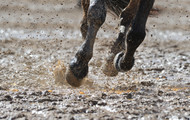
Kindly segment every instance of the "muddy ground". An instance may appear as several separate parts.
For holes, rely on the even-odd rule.
[[[0,102],[0,119],[18,119],[22,120],[27,119],[72,119],[70,120],[79,119],[140,119],[144,120],[163,119],[179,119],[190,120],[190,11],[190,0],[156,0],[154,8],[159,10],[153,12],[154,14],[149,17],[147,25],[147,35],[144,41],[138,49],[135,55],[136,61],[132,70],[126,73],[120,73],[114,77],[105,76],[102,72],[101,67],[113,41],[117,38],[119,19],[110,13],[107,16],[106,22],[99,31],[96,40],[93,59],[89,62],[89,73],[82,86],[78,88],[73,88],[64,81],[60,81],[60,77],[64,75],[64,71],[70,61],[83,41],[79,29],[79,24],[82,17],[82,11],[75,6],[77,1],[71,0],[19,0],[15,1],[9,0],[1,0],[0,7]],[[63,72],[58,71],[63,68]]]

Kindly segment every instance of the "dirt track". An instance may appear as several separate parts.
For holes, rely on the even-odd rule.
[[[145,41],[138,49],[135,55],[136,60],[135,65],[132,70],[126,73],[120,73],[115,77],[109,77],[104,75],[100,69],[110,48],[117,35],[119,20],[112,15],[108,14],[106,21],[98,33],[95,45],[94,56],[89,65],[89,73],[83,84],[80,88],[73,88],[63,81],[62,84],[55,81],[55,78],[59,79],[61,75],[57,73],[58,69],[63,66],[67,67],[70,60],[83,41],[79,29],[79,25],[82,15],[81,11],[75,7],[76,1],[68,0],[51,0],[47,1],[41,0],[17,0],[17,3],[10,0],[3,0],[0,5],[0,105],[0,119],[72,119],[161,119],[190,119],[190,18],[189,0],[162,0],[156,1],[155,5],[160,11],[149,17],[147,25],[147,35]]]

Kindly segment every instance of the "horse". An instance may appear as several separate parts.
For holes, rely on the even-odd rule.
[[[120,19],[119,30],[117,38],[114,42],[113,46],[112,46],[109,54],[105,61],[103,69],[103,73],[109,76],[116,76],[120,72],[126,72],[132,69],[135,61],[134,54],[136,50],[143,41],[146,35],[145,28],[149,13],[153,6],[155,0],[82,0],[81,3],[83,10],[83,18],[81,22],[80,30],[84,41],[78,50],[75,55],[71,60],[66,72],[66,80],[71,86],[76,87],[81,86],[83,79],[88,73],[88,63],[93,55],[93,48],[97,32],[102,25],[105,21],[107,10],[108,9],[114,12]]]

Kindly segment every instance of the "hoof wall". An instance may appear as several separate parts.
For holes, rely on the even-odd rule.
[[[122,72],[126,72],[132,69],[133,65],[134,65],[134,61],[135,61],[134,57],[128,58],[127,60],[123,60],[124,53],[122,52],[121,52],[117,54],[114,59],[114,65],[117,70],[117,71]]]
[[[121,52],[117,54],[114,59],[114,66],[116,70],[117,68],[117,71],[122,72],[124,71],[120,68],[120,61],[122,57],[124,54],[125,53]]]
[[[118,71],[117,71],[112,63],[105,63],[102,67],[103,72],[105,75],[113,77],[114,76],[118,75]]]
[[[69,67],[66,72],[66,80],[68,83],[69,84],[74,87],[78,87],[82,85],[82,83],[83,79],[79,79],[75,76],[74,75],[72,71],[71,71]]]

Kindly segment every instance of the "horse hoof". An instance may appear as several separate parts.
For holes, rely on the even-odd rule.
[[[114,76],[118,75],[118,72],[115,68],[113,64],[113,62],[106,62],[102,67],[103,72],[105,75],[113,77]]]
[[[114,66],[117,71],[122,72],[122,70],[120,66],[120,62],[122,57],[124,54],[123,52],[120,52],[115,56],[114,61]]]
[[[80,79],[76,77],[70,69],[70,67],[69,67],[66,72],[66,80],[70,85],[74,87],[78,87],[81,86],[83,79]]]
[[[117,54],[114,59],[114,65],[116,69],[120,72],[125,72],[131,70],[134,64],[135,59],[133,58],[135,57],[130,58],[127,60],[123,61],[123,57],[124,53],[122,52],[121,52]]]

